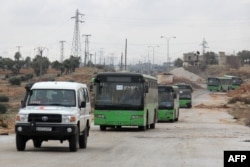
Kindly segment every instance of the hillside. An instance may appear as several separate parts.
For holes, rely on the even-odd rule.
[[[5,103],[8,109],[6,113],[2,114],[0,112],[0,134],[2,134],[13,133],[14,129],[14,122],[15,116],[17,113],[19,109],[22,100],[25,94],[25,90],[24,86],[29,82],[24,82],[19,86],[13,86],[9,84],[8,79],[5,79],[5,75],[10,73],[10,71],[0,71],[0,95],[4,95],[9,97],[9,102]],[[91,68],[77,68],[75,72],[65,75],[58,76],[59,72],[53,69],[49,69],[47,74],[41,77],[41,80],[46,80],[67,81],[75,81],[85,83],[89,85],[90,80],[96,73],[100,71],[104,71],[103,69]],[[27,69],[23,69],[20,71],[20,75],[31,73],[32,73],[32,69],[28,70]],[[40,80],[40,77],[34,77],[30,82],[35,82]]]

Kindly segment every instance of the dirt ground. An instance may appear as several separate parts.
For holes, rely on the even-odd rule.
[[[5,95],[9,97],[10,101],[5,104],[9,110],[5,113],[0,115],[0,135],[7,135],[10,133],[14,133],[14,124],[15,116],[17,113],[20,106],[20,103],[25,93],[24,85],[28,83],[23,83],[19,86],[12,86],[8,83],[8,79],[5,79],[5,75],[11,73],[7,71],[0,71],[0,95]],[[244,83],[239,89],[228,92],[226,95],[229,101],[222,104],[214,105],[216,104],[208,104],[206,105],[202,103],[193,107],[198,108],[227,108],[229,113],[234,117],[239,124],[243,124],[250,127],[250,83]],[[103,69],[91,68],[78,68],[75,72],[67,75],[58,76],[59,73],[60,72],[52,69],[49,69],[48,73],[41,78],[41,80],[45,80],[54,79],[60,81],[76,81],[85,83],[89,84],[90,79],[97,73],[104,70]],[[21,74],[32,73],[32,70],[23,69],[25,70],[21,70]],[[199,84],[191,83],[195,89],[200,89]],[[219,95],[213,94],[210,96],[216,100]],[[40,77],[34,77],[33,81],[39,81]],[[177,82],[184,81],[180,78],[175,80]],[[244,69],[244,76],[246,76],[245,71]]]

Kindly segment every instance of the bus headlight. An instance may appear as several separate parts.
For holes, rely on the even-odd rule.
[[[28,114],[19,114],[17,115],[16,116],[16,120],[15,118],[16,122],[28,122]]]
[[[131,118],[131,120],[136,119],[140,119],[144,117],[141,115],[132,115]]]

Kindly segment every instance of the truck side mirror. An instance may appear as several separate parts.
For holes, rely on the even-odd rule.
[[[80,108],[85,108],[86,106],[86,102],[84,101],[82,101],[80,105]]]
[[[23,100],[21,100],[21,108],[24,108],[25,106],[25,104]]]

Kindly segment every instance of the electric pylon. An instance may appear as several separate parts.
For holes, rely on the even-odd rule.
[[[89,41],[88,37],[92,35],[89,34],[84,34],[81,36],[85,36],[85,48],[84,61],[84,65],[85,67],[89,58]]]
[[[202,44],[201,42],[203,55],[203,57],[205,53],[205,49],[208,48],[207,44],[208,44],[206,40],[205,39],[204,37],[202,42]]]
[[[67,41],[59,41],[61,45],[60,50],[60,55],[61,53],[60,59],[61,64],[62,63],[64,59],[64,43]]]
[[[78,10],[77,8],[76,13],[77,14],[73,17],[70,18],[75,19],[75,24],[73,38],[71,51],[71,55],[76,57],[80,57],[82,59],[81,49],[81,45],[80,34],[79,23],[83,23],[83,21],[79,18],[83,18],[81,17],[85,15],[83,14],[81,14]]]

